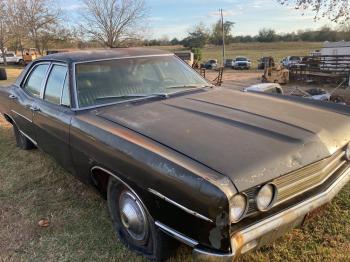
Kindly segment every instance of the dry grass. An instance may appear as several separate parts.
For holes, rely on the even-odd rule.
[[[5,86],[10,84],[14,82],[18,75],[21,73],[22,69],[23,68],[17,67],[10,67],[6,68],[7,77],[8,79],[4,81],[5,80],[1,80],[0,82],[0,86],[1,85]]]
[[[264,43],[234,44],[227,47],[226,54],[226,58],[233,58],[237,56],[245,56],[249,58],[253,62],[252,67],[257,67],[257,60],[264,56],[273,56],[276,62],[280,62],[284,57],[293,55],[302,56],[308,55],[312,51],[321,47],[321,43],[295,42],[279,42],[277,43]],[[221,62],[221,52],[220,48],[216,47],[208,47],[204,49],[204,59],[216,58]]]
[[[255,68],[257,67],[257,60],[264,56],[270,56],[274,57],[276,62],[281,61],[284,57],[293,55],[302,56],[307,56],[310,52],[321,48],[322,43],[308,42],[277,42],[275,43],[239,43],[228,45],[226,48],[226,58],[233,58],[237,56],[245,56],[249,58],[253,62],[252,67]],[[220,63],[222,60],[222,52],[221,47],[217,46],[208,46],[203,49],[203,60],[205,61],[209,59],[217,59]],[[176,50],[185,49],[180,46],[167,46],[165,47],[159,47],[159,48],[173,52]]]

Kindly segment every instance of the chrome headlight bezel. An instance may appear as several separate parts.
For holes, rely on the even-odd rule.
[[[268,183],[264,185],[263,185],[259,190],[256,196],[255,197],[255,202],[258,210],[262,212],[265,212],[271,209],[274,205],[276,201],[278,193],[278,190],[276,186],[272,183]],[[272,189],[272,196],[270,201],[268,205],[264,207],[260,206],[259,203],[259,196],[264,188],[266,188],[269,187]]]
[[[246,215],[248,211],[249,207],[249,199],[247,195],[243,193],[238,193],[240,194],[237,194],[231,198],[229,208],[229,215],[230,223],[237,223],[241,221]],[[233,214],[232,209],[234,206],[235,198],[239,198],[244,199],[245,206],[243,207],[242,208],[242,212],[241,212],[239,217],[232,217]]]

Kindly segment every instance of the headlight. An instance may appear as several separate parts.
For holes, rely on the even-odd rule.
[[[260,189],[258,194],[256,198],[256,202],[257,206],[260,211],[266,211],[272,207],[275,201],[277,195],[277,191],[276,187],[272,184],[266,184]]]
[[[349,162],[350,160],[350,144],[348,144],[348,145],[345,152],[345,157]]]
[[[236,223],[240,221],[245,215],[248,209],[248,204],[246,195],[238,194],[231,199],[230,204],[230,219],[231,223]]]

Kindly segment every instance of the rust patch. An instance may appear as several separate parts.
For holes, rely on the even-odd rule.
[[[244,238],[242,234],[238,233],[236,233],[233,237],[233,241],[235,246],[233,248],[235,249],[233,250],[235,253],[235,257],[237,258],[241,255],[241,251],[244,243]],[[238,259],[233,260],[235,261]]]

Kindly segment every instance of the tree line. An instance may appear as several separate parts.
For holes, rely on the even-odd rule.
[[[235,36],[233,35],[234,23],[228,21],[224,23],[225,35],[225,44],[240,43],[259,42],[263,43],[274,42],[288,42],[303,41],[307,42],[342,41],[350,41],[350,24],[344,24],[335,29],[328,26],[324,26],[316,30],[299,30],[295,32],[287,33],[278,33],[273,29],[265,28],[261,29],[257,35],[243,35]],[[145,40],[144,44],[148,46],[175,45],[182,45],[189,48],[203,48],[206,44],[217,45],[222,45],[222,32],[220,22],[219,21],[213,25],[211,30],[205,27],[203,23],[201,23],[192,29],[185,38],[181,39],[176,38],[170,39],[163,37],[159,39]]]

